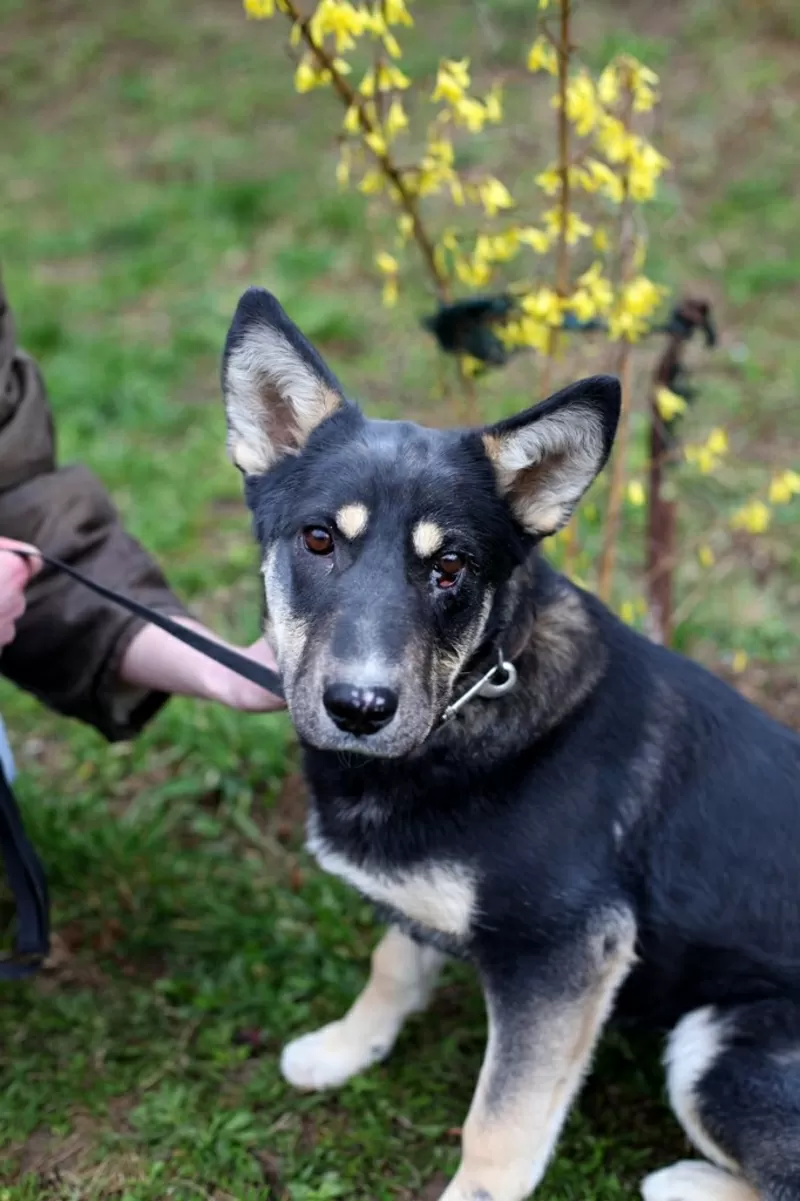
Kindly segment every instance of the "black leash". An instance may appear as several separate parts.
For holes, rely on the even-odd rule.
[[[49,950],[49,909],[47,885],[43,867],[25,832],[20,813],[14,795],[2,769],[0,769],[0,848],[8,879],[16,904],[16,933],[13,959],[0,959],[0,980],[20,979],[37,971]]]
[[[44,869],[25,832],[19,809],[9,783],[0,767],[0,851],[16,904],[16,933],[13,958],[0,959],[0,980],[21,979],[37,971],[49,951],[49,902]],[[100,596],[118,605],[149,623],[159,627],[175,638],[274,695],[283,698],[284,694],[279,674],[152,609],[147,606],[89,578],[62,561],[37,551],[14,550],[20,557],[41,559],[49,568],[63,572]]]
[[[30,559],[39,558],[49,567],[64,573],[102,597],[113,602],[149,623],[159,627],[180,641],[276,696],[284,699],[282,683],[278,674],[267,668],[162,614],[143,604],[89,578],[64,562],[40,552],[17,550],[13,552]]]

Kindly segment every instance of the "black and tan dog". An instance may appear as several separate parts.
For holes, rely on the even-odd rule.
[[[442,1201],[519,1201],[537,1186],[611,1013],[670,1027],[666,1064],[671,1105],[704,1161],[680,1163],[650,1176],[642,1185],[646,1201],[800,1200],[800,741],[698,666],[643,639],[548,566],[535,548],[564,524],[607,458],[619,416],[619,384],[608,376],[581,381],[526,412],[482,431],[445,432],[364,417],[269,293],[250,289],[241,300],[227,340],[223,372],[231,457],[241,470],[262,553],[269,629],[304,754],[311,799],[309,845],[322,867],[344,878],[389,913],[391,926],[375,952],[370,982],[344,1019],[287,1045],[281,1062],[286,1079],[302,1090],[336,1086],[388,1054],[407,1015],[425,1006],[445,954],[466,956],[476,964],[485,992],[490,1027],[485,1060],[464,1129],[462,1164]]]

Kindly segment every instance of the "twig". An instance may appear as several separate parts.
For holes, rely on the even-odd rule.
[[[598,595],[604,603],[610,602],[624,489],[631,405],[631,373],[632,343],[625,337],[620,348],[617,364],[621,385],[621,409],[612,463],[606,519],[598,578]],[[616,285],[619,294],[631,273],[634,246],[633,221],[628,168],[622,178],[623,195],[620,211],[619,251]],[[633,90],[629,80],[626,107],[622,119],[625,129],[630,130],[633,113]]]
[[[556,259],[555,291],[562,299],[567,296],[569,289],[569,247],[567,239],[567,229],[570,201],[570,129],[567,114],[567,93],[570,52],[570,26],[571,0],[561,0],[560,11],[560,34],[558,43],[554,43],[558,58],[558,85],[559,105],[557,112],[558,174],[560,178],[558,207],[560,214],[560,223]],[[549,391],[554,357],[557,349],[559,333],[558,327],[549,331],[547,355],[541,381],[541,390],[545,393]]]
[[[440,301],[447,303],[451,297],[448,281],[437,265],[433,245],[424,228],[419,212],[416,197],[409,191],[402,174],[386,152],[377,151],[365,144],[396,191],[401,207],[411,219],[413,236],[419,248]],[[322,68],[329,72],[332,84],[346,108],[354,108],[357,112],[362,132],[369,134],[381,133],[370,118],[364,99],[350,85],[335,65],[333,57],[315,41],[310,30],[310,19],[302,17],[292,0],[286,0],[281,8],[299,29],[303,40]]]
[[[632,344],[626,340],[620,349],[617,370],[621,384],[621,409],[614,453],[598,582],[598,595],[605,604],[610,600],[623,494],[630,419],[630,381],[632,354]]]
[[[562,300],[568,295],[570,262],[567,226],[571,200],[570,177],[570,127],[567,115],[567,90],[571,49],[570,34],[571,0],[561,0],[560,11],[559,40],[555,40],[545,26],[542,31],[556,50],[558,61],[558,84],[559,106],[557,112],[558,173],[560,178],[558,203],[561,219],[556,256],[555,291]],[[550,391],[555,357],[558,349],[559,329],[554,327],[549,333],[545,364],[539,389],[545,397]],[[577,520],[575,516],[567,525],[564,568],[567,575],[573,575],[578,552]]]

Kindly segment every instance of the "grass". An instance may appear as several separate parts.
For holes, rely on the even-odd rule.
[[[16,745],[26,820],[50,872],[58,937],[53,967],[35,983],[6,987],[0,1014],[0,1201],[156,1201],[157,1197],[315,1201],[337,1197],[434,1201],[457,1160],[458,1135],[482,1053],[483,1009],[469,972],[453,968],[428,1018],[411,1023],[391,1061],[332,1096],[297,1098],[279,1079],[276,1052],[287,1037],[338,1015],[360,987],[375,934],[370,913],[353,894],[313,869],[300,850],[302,810],[287,719],[240,716],[174,701],[135,745],[109,748],[4,686],[0,700]],[[258,600],[254,560],[237,477],[226,461],[217,379],[219,349],[237,296],[249,282],[267,283],[373,413],[453,417],[435,401],[436,363],[416,321],[428,302],[413,288],[394,315],[377,308],[369,228],[360,198],[338,193],[332,180],[332,111],[322,97],[295,97],[272,27],[247,25],[235,3],[103,5],[57,0],[45,14],[19,0],[0,0],[6,57],[2,86],[0,256],[22,340],[43,366],[56,410],[62,458],[87,461],[107,483],[131,528],[164,564],[176,589],[222,632],[246,642],[257,634]],[[653,270],[675,288],[697,286],[714,300],[724,335],[721,351],[703,362],[697,427],[729,422],[740,465],[726,492],[686,488],[685,546],[777,464],[788,466],[799,432],[800,355],[795,334],[800,255],[795,209],[800,142],[797,25],[792,8],[703,0],[688,6],[595,3],[579,10],[589,59],[628,48],[662,71],[666,95],[659,139],[676,166],[651,219]],[[639,1176],[686,1151],[663,1102],[655,1044],[608,1039],[597,1067],[539,1195],[548,1200],[633,1198]],[[797,638],[798,560],[789,510],[767,539],[740,547],[732,575],[702,593],[679,629],[680,644],[715,666],[741,645],[759,662],[746,686],[798,721],[800,705],[785,668]],[[531,7],[519,0],[460,6],[426,0],[411,67],[431,72],[439,50],[472,54],[481,71],[518,72],[520,39],[527,36]],[[476,150],[513,175],[519,155],[539,167],[549,115],[544,101],[541,114],[517,123],[513,146],[498,139]],[[486,412],[509,411],[530,402],[529,365],[488,381]],[[629,512],[622,561],[633,566],[640,517]],[[699,585],[689,549],[680,568],[682,596]]]

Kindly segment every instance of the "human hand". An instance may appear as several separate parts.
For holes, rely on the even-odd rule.
[[[254,683],[218,664],[209,660],[211,697],[233,709],[250,712],[265,712],[279,710],[287,707],[282,699],[264,690]],[[258,639],[248,648],[235,648],[244,656],[276,672],[278,668],[273,652],[263,637]]]
[[[16,622],[24,613],[26,606],[25,589],[32,578],[42,567],[42,559],[19,555],[19,551],[36,551],[36,547],[8,538],[0,537],[0,649],[13,642],[16,635]]]

